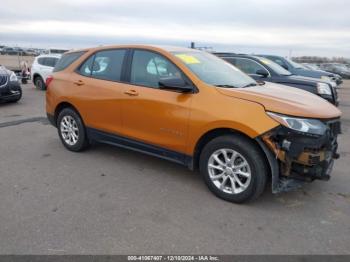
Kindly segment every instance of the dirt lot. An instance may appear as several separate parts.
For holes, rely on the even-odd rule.
[[[340,90],[343,132],[339,140],[341,159],[336,162],[332,179],[327,182],[317,181],[296,192],[273,195],[268,189],[258,201],[245,205],[235,205],[216,198],[208,190],[197,173],[193,173],[181,166],[159,159],[126,150],[103,145],[98,145],[83,153],[71,153],[61,145],[55,129],[46,123],[44,108],[44,92],[35,90],[31,84],[24,85],[24,98],[17,104],[0,104],[0,254],[93,254],[168,253],[258,254],[350,254],[350,174],[349,170],[350,156],[350,80]]]
[[[0,65],[3,65],[7,68],[11,70],[18,70],[20,67],[20,63],[21,61],[25,61],[27,62],[29,66],[33,63],[35,57],[33,56],[27,56],[9,55],[0,55]]]

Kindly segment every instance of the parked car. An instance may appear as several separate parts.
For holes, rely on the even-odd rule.
[[[302,65],[295,62],[290,59],[282,57],[283,56],[267,55],[257,55],[260,56],[265,57],[275,62],[293,74],[302,76],[320,79],[327,81],[330,81],[333,86],[336,87],[336,79],[333,73],[323,72],[321,72],[317,70],[311,70],[304,67]]]
[[[16,102],[20,100],[22,96],[22,90],[20,84],[16,75],[14,72],[7,69],[3,66],[0,65],[0,101],[3,102],[3,101],[8,102]]]
[[[270,175],[274,192],[288,191],[307,181],[318,179],[325,180],[329,179],[334,159],[338,157],[337,150],[337,136],[340,132],[340,111],[322,98],[305,91],[267,82],[262,87],[253,79],[235,67],[212,54],[197,50],[173,47],[160,47],[137,45],[126,45],[85,49],[64,54],[57,64],[52,75],[47,78],[46,109],[49,121],[57,128],[60,139],[67,149],[75,152],[84,150],[92,140],[131,149],[179,163],[193,169],[198,168],[210,190],[220,198],[238,203],[257,198],[263,191]]]
[[[57,63],[57,61],[61,58],[61,54],[50,54],[46,55],[42,55],[38,56],[35,58],[31,67],[31,80],[32,78],[34,84],[37,88],[41,90],[45,90],[46,88],[45,82],[47,77],[52,73],[53,69]]]
[[[301,63],[302,66],[308,69],[313,70],[321,70],[319,66],[319,65],[311,63]]]
[[[324,72],[330,73],[330,71],[326,71],[321,69],[321,68],[318,64],[306,63],[302,63],[302,65],[308,69],[312,70],[321,71],[322,73],[326,73]],[[338,86],[343,83],[342,77],[340,75],[333,72],[334,76],[337,86]]]
[[[4,47],[1,52],[2,55],[16,55],[20,54],[18,52],[18,50],[14,49],[16,48],[8,47]]]
[[[335,63],[326,63],[320,65],[323,70],[326,70],[333,73],[338,74],[342,77],[346,79],[350,79],[350,70],[345,64]]]
[[[26,55],[31,56],[38,56],[39,54],[37,51],[31,48],[27,49],[24,51],[25,56]]]
[[[282,67],[276,63],[266,58],[250,55],[239,55],[231,53],[213,53],[215,54],[238,68],[253,78],[258,81],[264,81],[276,83],[301,89],[312,93],[318,95],[333,104],[338,105],[338,98],[336,89],[331,86],[328,82],[325,82],[320,79],[311,78],[293,75]]]

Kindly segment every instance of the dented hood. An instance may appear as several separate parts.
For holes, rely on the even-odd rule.
[[[264,106],[266,111],[269,111],[292,116],[311,118],[327,119],[340,117],[341,113],[336,107],[320,97],[309,92],[294,88],[266,82],[264,85],[244,88],[216,88],[219,92],[225,95],[233,97],[247,100],[259,103]]]

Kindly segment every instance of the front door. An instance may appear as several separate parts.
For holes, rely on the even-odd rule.
[[[188,123],[193,93],[183,93],[161,89],[159,89],[159,80],[163,77],[177,76],[184,77],[182,72],[176,66],[163,56],[154,52],[143,50],[135,50],[133,53],[130,75],[130,84],[125,85],[123,92],[122,114],[123,130],[124,135],[130,138],[149,144],[154,145],[170,150],[178,152],[185,152],[186,143],[188,134]]]

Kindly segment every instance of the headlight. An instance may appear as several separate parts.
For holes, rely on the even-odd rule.
[[[315,119],[311,119],[297,118],[270,112],[267,112],[268,115],[281,124],[289,128],[300,132],[312,134],[317,135],[324,135],[326,131],[327,128],[325,124],[324,124],[319,120]]]
[[[321,76],[321,79],[327,81],[331,81],[330,77],[326,76]]]
[[[317,93],[319,94],[332,95],[331,89],[330,88],[328,84],[324,83],[317,83]]]
[[[337,86],[336,82],[332,80],[330,83],[332,87],[337,87]]]
[[[15,73],[13,71],[10,75],[10,81],[13,82],[18,81],[18,79]]]

